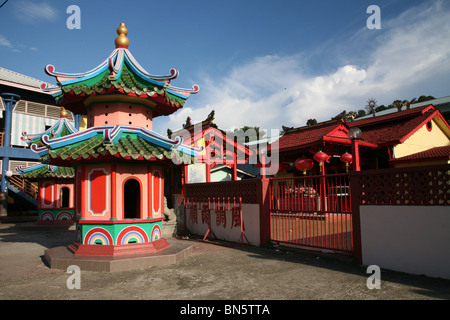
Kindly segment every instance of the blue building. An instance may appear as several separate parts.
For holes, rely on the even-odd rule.
[[[44,82],[40,80],[0,67],[0,173],[1,177],[0,196],[0,216],[5,216],[8,206],[9,215],[31,209],[36,207],[37,188],[33,183],[18,179],[15,168],[21,166],[25,168],[39,163],[39,156],[27,148],[27,144],[21,139],[23,132],[31,133],[42,132],[49,128],[59,120],[61,108],[57,106],[52,95],[41,90],[41,86]],[[79,127],[81,116],[69,112],[68,119],[75,127]]]

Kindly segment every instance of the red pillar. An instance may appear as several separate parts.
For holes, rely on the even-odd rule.
[[[261,155],[261,166],[262,164],[261,171],[261,176],[262,178],[266,178],[265,160],[265,155]]]
[[[116,188],[117,184],[116,179],[116,166],[114,163],[111,167],[111,220],[117,220],[117,213],[116,198],[117,192]]]
[[[270,232],[270,191],[269,187],[270,183],[270,179],[262,178],[259,185],[258,200],[260,207],[260,245],[263,245],[269,242],[271,233]]]
[[[236,148],[234,148],[233,159],[234,163],[233,164],[233,181],[237,181],[237,152]]]
[[[209,146],[209,143],[207,143],[205,156],[206,158],[206,181],[207,183],[211,182],[211,169],[210,160],[211,150]]]
[[[85,166],[82,166],[81,169],[81,180],[80,178],[81,184],[80,199],[81,201],[80,220],[85,220],[86,216],[87,207],[87,203],[86,199],[87,195],[87,191],[86,189],[87,185],[85,173]]]
[[[327,196],[327,187],[325,175],[325,161],[323,161],[321,167],[321,176],[322,174],[321,183],[321,211],[327,211],[327,200],[326,202]]]
[[[354,258],[356,259],[357,263],[362,264],[362,250],[361,235],[360,212],[360,206],[362,202],[361,196],[362,192],[360,173],[356,173],[352,172],[349,176],[350,180],[350,190],[351,194],[350,196],[351,200],[352,220],[352,228],[353,248],[352,250]]]
[[[184,165],[183,167],[184,173],[184,184],[187,184],[189,180],[188,177],[188,165]]]
[[[352,145],[353,163],[353,170],[356,171],[360,171],[360,165],[359,148],[359,144],[357,140],[352,140]]]

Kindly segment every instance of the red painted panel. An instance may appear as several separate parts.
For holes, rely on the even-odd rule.
[[[81,201],[82,193],[81,195],[82,190],[81,185],[81,181],[83,177],[81,175],[81,169],[78,169],[76,175],[76,195],[75,193],[76,199],[76,204],[75,202],[76,209],[76,213],[80,213],[81,211]]]
[[[157,170],[153,174],[153,208],[154,212],[159,212],[160,208],[160,191],[161,193],[160,187],[160,183],[161,179],[160,174]]]
[[[44,196],[43,201],[44,199],[44,205],[48,206],[52,204],[53,197],[53,185],[49,183],[50,184],[46,184],[44,188]]]
[[[106,209],[106,174],[102,171],[95,171],[90,174],[90,194],[89,198],[90,202],[90,210],[95,214],[99,214],[103,213]]]

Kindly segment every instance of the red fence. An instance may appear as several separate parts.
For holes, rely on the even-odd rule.
[[[357,202],[362,205],[409,205],[432,206],[450,206],[450,165],[445,165],[441,165],[375,170],[362,171],[354,175],[355,194]]]
[[[378,206],[382,211],[384,206],[437,206],[441,207],[450,206],[450,164],[443,165],[419,166],[415,167],[383,169],[381,170],[370,170],[350,173],[350,177],[352,185],[352,199],[354,235],[353,254],[360,264],[362,262],[361,227],[360,207],[368,206]],[[409,221],[404,227],[408,228]]]
[[[204,199],[216,197],[241,197],[243,203],[250,203],[259,204],[261,203],[262,189],[262,184],[260,179],[248,179],[250,180],[226,181],[222,182],[200,183],[188,184],[184,185],[185,196],[199,199],[203,198]]]
[[[271,239],[275,241],[335,250],[351,252],[353,246],[352,219],[349,176],[345,174],[310,176],[288,178],[272,178],[269,185],[270,201],[270,211]]]
[[[393,169],[371,170],[333,175],[262,179],[185,185],[185,196],[193,198],[242,197],[243,204],[259,204],[261,244],[270,240],[338,251],[350,252],[361,261],[360,206],[369,205],[381,206],[385,205],[439,206],[450,206],[450,165],[441,165]]]

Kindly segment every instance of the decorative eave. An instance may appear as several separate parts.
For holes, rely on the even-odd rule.
[[[147,72],[137,61],[128,49],[128,42],[116,42],[116,48],[100,65],[89,71],[81,73],[68,73],[56,72],[54,65],[47,65],[44,70],[47,74],[56,78],[59,89],[50,88],[45,84],[41,84],[41,89],[45,91],[50,91],[57,102],[64,105],[73,112],[82,113],[83,108],[82,101],[91,95],[117,93],[145,98],[155,101],[158,105],[155,113],[153,117],[161,115],[168,115],[174,112],[179,108],[183,107],[184,103],[191,94],[199,93],[199,85],[193,85],[191,89],[187,89],[176,87],[171,85],[171,80],[177,78],[179,74],[178,70],[172,68],[169,75],[154,75]],[[118,38],[124,35],[120,33]]]
[[[128,160],[147,161],[170,160],[187,162],[191,163],[195,161],[195,156],[203,151],[203,148],[195,148],[182,144],[182,139],[178,138],[174,140],[168,139],[152,131],[140,127],[118,126],[104,126],[100,127],[93,127],[81,132],[59,138],[52,139],[47,136],[43,136],[41,140],[44,145],[32,144],[30,149],[41,156],[41,161],[45,163],[58,164],[63,163],[72,165],[80,162],[110,160]]]
[[[31,167],[25,168],[21,166],[16,167],[15,171],[20,175],[20,177],[24,179],[37,180],[53,178],[60,179],[70,179],[74,178],[74,169],[70,167],[66,167],[56,166],[45,164],[39,164]]]

